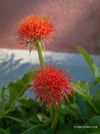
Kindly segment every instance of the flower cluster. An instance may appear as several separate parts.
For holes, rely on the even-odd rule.
[[[62,70],[64,69],[63,68],[59,69],[57,69],[56,65],[52,67],[50,64],[50,66],[46,66],[45,69],[43,67],[39,72],[38,70],[34,79],[31,79],[31,81],[33,84],[33,86],[32,87],[34,92],[36,96],[35,100],[36,99],[40,98],[41,102],[41,106],[42,105],[46,102],[49,109],[50,108],[50,104],[53,104],[55,108],[57,106],[58,106],[60,102],[64,102],[66,98],[69,102],[68,96],[70,95],[72,96],[75,92],[73,88],[72,87],[72,83],[70,81],[71,78],[68,75],[67,77],[67,72]]]
[[[25,42],[28,43],[31,41],[36,40],[43,39],[47,38],[49,34],[53,31],[53,27],[52,23],[48,22],[50,21],[44,17],[42,17],[38,15],[32,15],[25,18],[25,19],[21,21],[21,22],[17,27],[18,30],[17,31],[18,34],[20,39]]]
[[[72,84],[70,81],[71,77],[67,76],[69,74],[65,71],[63,71],[63,68],[59,69],[57,69],[56,65],[52,67],[52,65],[48,66],[45,67],[44,62],[42,55],[40,43],[42,45],[41,41],[48,37],[49,34],[53,31],[53,27],[52,23],[48,22],[50,21],[44,17],[42,17],[38,15],[32,15],[27,17],[23,20],[21,22],[18,26],[18,30],[19,38],[25,42],[30,44],[29,47],[29,49],[30,53],[34,44],[35,44],[37,48],[40,62],[41,66],[41,70],[38,71],[33,79],[31,79],[32,84],[32,88],[35,94],[36,95],[35,100],[39,98],[40,98],[41,102],[41,106],[42,105],[46,102],[49,109],[51,104],[55,106],[54,107],[58,106],[61,102],[65,102],[65,98],[68,102],[69,100],[68,98],[70,94],[72,96],[75,92],[73,88]]]

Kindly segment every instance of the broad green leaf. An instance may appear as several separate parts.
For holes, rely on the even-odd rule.
[[[32,120],[35,115],[36,117],[37,113],[41,112],[40,111],[39,106],[40,108],[40,102],[38,100],[34,102],[34,100],[33,100],[28,97],[25,97],[21,99],[17,102],[20,102],[21,106],[20,104],[20,107],[17,108],[21,111],[23,112],[21,113],[25,113],[25,115],[29,121],[31,119]],[[38,120],[38,119],[37,118],[37,120]]]
[[[40,134],[52,134],[52,132],[51,128],[46,129],[48,128],[41,130],[37,133]]]
[[[77,105],[82,116],[86,118],[91,114],[91,115],[95,114],[95,112],[92,107],[88,102],[83,100],[81,96],[80,98],[80,96],[76,94],[75,97],[76,95],[76,102],[75,102]]]
[[[25,96],[27,97],[21,98],[17,101],[21,104],[21,105],[23,108],[23,110],[26,110],[28,115],[26,116],[31,117],[33,114],[34,116],[37,112],[41,112],[39,111],[38,110],[40,105],[40,101],[39,100],[35,101],[34,100],[29,98],[30,97]]]
[[[69,125],[67,126],[69,127],[65,126],[57,131],[57,134],[74,134],[75,129],[74,129],[73,125]]]
[[[95,134],[100,134],[100,115],[95,115],[97,116],[92,116],[94,117],[89,118],[87,122],[84,126],[89,126],[91,128],[88,128],[92,131],[91,132],[97,133]]]
[[[82,47],[78,46],[75,46],[83,56],[86,61],[88,65],[95,77],[99,84],[100,82],[100,68],[96,67],[94,63],[93,64],[93,60],[90,56],[89,53],[85,51]]]
[[[58,117],[62,125],[63,123],[64,125],[64,119],[65,121],[64,116],[71,114],[70,115],[75,117],[76,119],[77,117],[80,118],[81,114],[79,109],[77,105],[74,103],[70,104],[69,106],[66,104],[61,104],[59,108],[59,117]],[[62,116],[62,117],[61,118],[61,116]]]
[[[100,114],[100,99],[91,99],[91,100],[87,102],[94,108],[95,112]]]
[[[68,123],[60,129],[58,129],[57,134],[85,134],[83,133],[88,134],[89,134],[89,133],[88,129],[84,129],[84,132],[82,128],[78,128],[77,126],[79,126],[79,127],[83,125],[79,123],[71,122],[69,125]]]
[[[0,134],[11,134],[9,133],[5,130],[1,128],[0,129]]]
[[[71,103],[71,107],[70,105],[71,109],[75,112],[74,113],[76,116],[77,117],[79,118],[80,114],[80,112],[79,108],[75,102],[72,104]]]
[[[16,101],[18,101],[18,100],[24,93],[28,88],[30,84],[30,80],[32,77],[33,79],[36,73],[36,71],[31,71],[25,74],[24,75],[22,79],[18,79],[16,82],[12,81],[10,82],[7,88],[9,91],[9,99],[7,103],[6,102],[5,107],[3,113],[6,114],[10,111],[12,110],[12,108]]]
[[[93,80],[92,86],[91,84],[90,89],[93,89],[98,83],[96,79],[94,82]]]
[[[88,83],[89,82],[83,81],[78,81],[80,80],[73,82],[74,87],[77,93],[84,96],[90,96],[90,87]]]
[[[18,102],[24,106],[28,107],[34,103],[34,101],[35,100],[31,99],[27,96],[23,98],[20,98],[19,97]],[[35,103],[39,103],[37,101]],[[37,105],[38,105],[39,104],[37,104]]]
[[[96,97],[99,98],[100,98],[100,88],[96,94]]]
[[[72,109],[71,109],[70,105],[69,107],[65,104],[61,104],[59,108],[59,112],[64,115],[68,114],[69,113],[74,114],[75,116],[75,111]]]
[[[99,68],[94,65],[94,73],[96,78],[99,83],[100,83],[100,68]]]
[[[80,112],[82,116],[88,116],[88,108],[85,102],[82,98],[77,95],[76,96],[76,104],[78,105]]]
[[[16,82],[12,81],[9,83],[8,87],[10,94],[9,101],[7,105],[12,106],[13,106],[18,99],[20,97],[24,94],[24,90],[25,92],[28,88],[30,83],[30,79],[32,76],[32,74],[33,76],[35,72],[33,71],[31,71],[25,74],[24,75],[22,79],[18,79]]]
[[[95,100],[93,96],[90,95],[90,87],[88,83],[84,81],[76,81],[72,83],[75,85],[75,89],[76,91],[82,98],[81,97],[78,101],[79,104],[80,102],[80,107],[82,107],[83,105],[83,111],[84,111],[83,113],[85,114],[84,112],[85,112],[87,112],[85,110],[87,109],[85,108],[84,107],[84,106],[89,107],[91,107],[98,113],[100,113],[100,104],[99,106],[100,101],[99,100]],[[97,94],[98,94],[98,98],[99,96],[99,90]],[[83,104],[82,102],[83,100]],[[97,105],[96,103],[97,101]]]
[[[49,126],[45,125],[41,124],[42,125],[37,125],[28,129],[21,134],[38,134],[36,133],[43,129],[47,128]]]
[[[96,115],[98,116],[95,116],[91,118],[88,119],[88,124],[91,125],[98,126],[100,129],[100,115]]]

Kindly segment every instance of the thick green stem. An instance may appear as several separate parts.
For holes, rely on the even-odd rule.
[[[58,122],[58,114],[57,112],[53,122],[51,126],[52,129],[55,130]]]
[[[51,103],[50,106],[50,119],[51,125],[53,123],[54,117],[54,107]]]
[[[44,59],[43,61],[42,51],[41,47],[39,43],[36,44],[36,45],[38,52],[39,59],[41,67],[41,68],[45,68]]]

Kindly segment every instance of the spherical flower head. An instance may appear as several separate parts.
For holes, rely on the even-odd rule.
[[[22,20],[21,22],[17,27],[17,33],[19,34],[19,38],[23,41],[27,43],[29,43],[31,40],[31,42],[35,40],[37,41],[41,39],[42,40],[48,37],[48,35],[50,35],[53,30],[53,26],[52,23],[48,22],[50,21],[44,17],[37,15],[32,15],[30,16],[29,16]]]
[[[48,66],[46,66],[45,69],[43,67],[41,70],[37,71],[36,75],[35,76],[31,81],[33,84],[32,88],[36,96],[35,99],[36,99],[40,98],[41,104],[42,106],[46,101],[48,108],[50,108],[50,104],[54,105],[54,107],[59,106],[60,103],[65,102],[66,99],[69,102],[68,96],[70,95],[72,96],[75,92],[72,86],[72,84],[70,81],[71,78],[68,76],[67,75],[69,74],[65,71],[63,71],[63,68],[59,69],[58,70],[56,65],[52,67],[52,65]]]

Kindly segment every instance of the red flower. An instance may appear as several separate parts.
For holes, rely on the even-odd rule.
[[[17,33],[18,31],[19,37],[20,39],[25,42],[28,43],[31,41],[35,40],[34,39],[36,40],[43,39],[47,38],[49,34],[53,31],[53,28],[52,23],[48,22],[50,21],[44,17],[42,17],[38,15],[32,15],[25,18],[25,19],[21,21],[22,22],[18,25],[17,29],[18,27]]]
[[[42,106],[44,102],[46,102],[49,109],[51,103],[52,105],[53,103],[54,107],[58,106],[60,102],[64,102],[66,98],[68,102],[69,101],[68,96],[70,95],[72,96],[75,92],[73,88],[72,87],[72,83],[68,80],[72,79],[68,76],[67,75],[66,77],[67,73],[66,71],[63,71],[63,68],[59,69],[58,70],[56,66],[54,66],[52,67],[51,65],[46,67],[44,68],[46,69],[42,68],[39,72],[38,70],[34,79],[31,79],[31,81],[33,84],[32,88],[36,96],[35,99],[36,99],[40,98],[41,102],[41,104]]]

